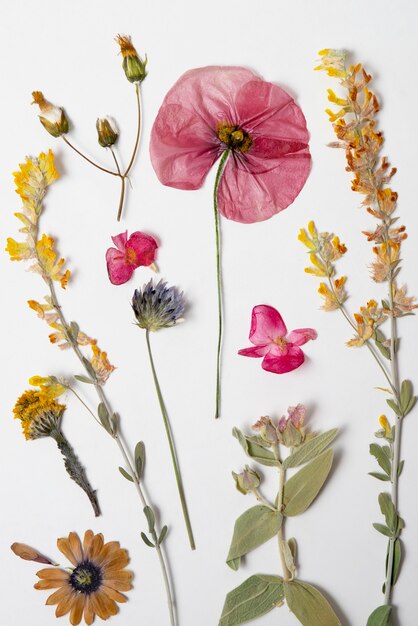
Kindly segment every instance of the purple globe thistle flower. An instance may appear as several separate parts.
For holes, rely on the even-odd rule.
[[[173,326],[182,319],[186,306],[184,295],[176,286],[167,287],[167,283],[161,280],[156,285],[152,279],[140,289],[135,291],[132,300],[132,307],[139,327],[151,331],[156,331],[160,329]]]

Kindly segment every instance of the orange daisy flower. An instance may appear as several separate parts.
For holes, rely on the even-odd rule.
[[[120,547],[119,542],[113,541],[105,543],[101,533],[95,535],[91,530],[86,530],[83,543],[75,532],[70,532],[67,538],[61,538],[57,540],[57,545],[60,551],[67,557],[74,567],[66,570],[49,567],[38,571],[37,576],[41,579],[33,586],[37,589],[57,589],[46,601],[46,605],[56,605],[56,616],[60,617],[69,613],[70,623],[74,626],[79,625],[84,613],[84,620],[87,625],[91,625],[96,615],[103,620],[107,620],[111,616],[117,614],[119,609],[117,603],[124,603],[128,599],[120,592],[129,591],[132,587],[132,572],[124,570],[129,561],[128,552]]]

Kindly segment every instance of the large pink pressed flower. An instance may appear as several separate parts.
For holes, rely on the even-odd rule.
[[[200,188],[210,168],[226,149],[229,154],[217,191],[218,209],[224,216],[237,222],[252,223],[268,219],[292,203],[304,185],[310,169],[308,137],[304,115],[289,94],[279,87],[263,80],[253,72],[240,67],[212,66],[191,70],[182,75],[167,94],[159,111],[152,130],[150,149],[152,163],[159,179],[163,184],[180,189],[191,190]]]
[[[126,283],[131,277],[135,269],[141,266],[149,266],[154,262],[158,245],[154,238],[149,235],[136,231],[128,238],[127,231],[111,238],[116,247],[109,248],[106,253],[106,259],[109,278],[112,284],[119,285]]]
[[[254,347],[239,350],[238,354],[250,357],[263,357],[262,366],[264,370],[279,374],[291,371],[299,367],[304,361],[304,352],[298,347],[309,341],[317,338],[317,332],[311,328],[296,329],[288,333],[286,326],[279,312],[273,307],[266,305],[258,305],[253,308],[249,338]]]

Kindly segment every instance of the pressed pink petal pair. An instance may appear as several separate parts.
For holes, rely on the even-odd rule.
[[[238,354],[250,357],[263,357],[262,368],[267,371],[279,374],[291,371],[299,367],[304,361],[304,353],[299,347],[309,341],[317,338],[317,332],[311,328],[296,329],[288,333],[286,326],[279,312],[273,307],[266,305],[258,305],[253,308],[249,338],[254,347],[247,348],[239,350]]]
[[[210,168],[228,147],[218,136],[219,125],[226,124],[243,132],[250,137],[251,145],[244,151],[231,149],[217,191],[218,209],[224,216],[237,222],[252,223],[268,219],[291,204],[302,189],[310,170],[310,158],[305,118],[301,110],[283,89],[262,79],[254,73],[241,67],[210,66],[191,70],[182,75],[167,94],[159,111],[152,130],[150,149],[152,163],[159,179],[164,185],[187,190],[197,189],[201,187]]]
[[[106,253],[106,259],[109,278],[112,284],[119,285],[126,283],[131,277],[135,269],[141,266],[149,266],[154,262],[158,245],[154,238],[139,231],[132,233],[128,240],[127,231],[111,238],[116,248],[109,248]]]

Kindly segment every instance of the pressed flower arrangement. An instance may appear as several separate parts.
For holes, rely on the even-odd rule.
[[[175,625],[175,610],[169,573],[162,549],[162,544],[167,534],[167,525],[159,531],[154,511],[148,502],[143,489],[143,478],[145,458],[145,447],[142,441],[136,444],[133,461],[126,446],[120,435],[120,415],[112,410],[104,388],[106,382],[114,369],[109,360],[106,353],[99,348],[96,341],[81,331],[77,323],[67,321],[57,296],[55,286],[57,282],[64,290],[70,277],[70,271],[64,268],[65,261],[57,255],[53,238],[45,234],[39,235],[40,226],[39,222],[44,210],[43,201],[48,188],[59,176],[54,164],[53,154],[50,150],[47,154],[41,153],[38,158],[27,158],[14,175],[17,192],[23,204],[21,212],[15,214],[23,224],[21,231],[25,236],[24,241],[18,242],[11,238],[7,239],[7,250],[12,261],[31,261],[30,269],[41,276],[49,291],[42,304],[31,299],[27,304],[54,330],[49,336],[50,341],[62,349],[71,349],[77,358],[83,369],[83,374],[73,376],[80,383],[92,385],[97,394],[98,400],[97,410],[92,410],[70,383],[54,376],[44,377],[33,377],[31,382],[40,387],[40,392],[46,394],[51,393],[56,397],[67,389],[71,390],[102,428],[115,442],[120,450],[125,468],[119,468],[122,475],[134,484],[148,525],[149,536],[142,531],[141,535],[145,544],[156,550],[163,577],[168,604],[170,624]],[[90,355],[86,356],[85,349],[91,349]]]
[[[298,579],[296,568],[296,542],[294,538],[286,540],[284,534],[285,523],[294,516],[301,514],[312,504],[325,482],[332,466],[333,452],[329,447],[338,432],[334,428],[320,435],[306,431],[304,424],[306,411],[304,406],[300,404],[289,408],[287,414],[276,422],[267,416],[261,417],[252,428],[256,434],[247,435],[234,427],[233,434],[251,460],[278,473],[278,491],[274,499],[268,500],[260,493],[261,476],[257,471],[247,466],[241,473],[232,473],[236,487],[242,494],[254,496],[258,503],[243,513],[236,521],[226,564],[234,570],[238,570],[242,560],[246,555],[272,538],[276,538],[282,570],[282,576],[266,574],[253,575],[227,594],[220,621],[218,626],[235,626],[249,622],[286,603],[289,609],[303,626],[340,626],[341,622],[326,598],[314,586]],[[303,466],[287,480],[286,473],[290,470]],[[284,456],[286,448],[290,451]]]
[[[378,500],[384,523],[373,523],[374,528],[387,538],[387,546],[383,604],[373,611],[367,622],[367,626],[390,626],[393,622],[393,588],[398,579],[402,562],[404,549],[401,537],[404,523],[399,511],[398,486],[404,462],[401,458],[401,435],[404,418],[412,411],[416,401],[411,382],[407,379],[401,380],[399,373],[399,355],[401,347],[398,332],[398,321],[418,308],[415,298],[407,295],[407,287],[398,283],[401,267],[401,243],[407,237],[405,226],[399,226],[395,215],[398,194],[391,188],[390,182],[397,169],[390,167],[387,158],[380,155],[384,139],[382,133],[377,129],[375,116],[379,109],[378,100],[369,87],[372,77],[358,64],[347,67],[345,51],[327,49],[320,52],[321,62],[318,68],[338,79],[345,94],[340,98],[329,88],[328,100],[341,108],[336,112],[326,110],[338,140],[330,146],[344,149],[346,156],[347,170],[353,174],[352,189],[364,196],[362,205],[378,222],[375,228],[363,233],[369,242],[373,242],[373,260],[370,267],[372,281],[386,285],[387,290],[380,303],[371,298],[353,317],[346,307],[347,293],[345,289],[346,277],[336,277],[336,262],[347,250],[337,237],[327,232],[319,232],[313,222],[300,232],[299,239],[309,250],[312,265],[304,271],[325,279],[318,290],[323,300],[324,311],[340,310],[354,332],[354,337],[346,343],[351,347],[366,347],[380,369],[384,379],[381,391],[387,396],[386,403],[394,414],[392,423],[384,414],[379,417],[379,429],[375,434],[379,441],[370,444],[370,453],[378,463],[379,471],[371,471],[370,475],[389,486],[390,490],[381,491]]]
[[[248,224],[266,220],[290,205],[300,192],[309,173],[310,161],[306,123],[302,111],[285,91],[274,84],[264,81],[256,74],[242,67],[210,66],[191,70],[182,75],[165,97],[153,126],[150,147],[151,160],[159,180],[165,185],[184,190],[195,190],[201,187],[211,167],[219,160],[213,192],[213,203],[215,223],[218,316],[218,331],[216,365],[216,389],[215,418],[220,417],[221,377],[221,351],[223,327],[223,317],[221,259],[221,245],[219,213],[231,220]]]
[[[115,148],[119,135],[118,129],[113,119],[109,117],[97,118],[96,125],[99,146],[109,149],[117,171],[110,169],[97,163],[90,157],[85,154],[70,141],[68,137],[71,127],[69,120],[63,108],[55,105],[46,100],[42,91],[33,91],[33,104],[38,105],[40,112],[39,119],[42,124],[49,134],[56,138],[61,138],[72,150],[97,169],[112,176],[119,178],[121,183],[121,189],[117,215],[117,221],[121,220],[124,203],[126,183],[133,166],[139,146],[141,129],[141,104],[140,87],[147,74],[146,68],[147,58],[143,60],[138,54],[129,36],[117,35],[116,40],[119,46],[123,61],[122,66],[129,82],[135,85],[135,89],[137,108],[137,131],[133,150],[127,167],[123,169],[116,153]]]

